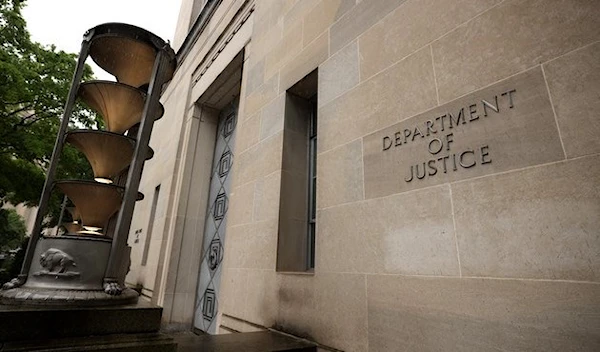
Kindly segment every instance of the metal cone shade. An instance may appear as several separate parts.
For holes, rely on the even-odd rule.
[[[117,81],[135,87],[141,87],[149,83],[151,78],[153,66],[158,52],[152,46],[147,43],[130,38],[115,36],[105,36],[94,40],[90,48],[90,56],[96,64],[109,73],[115,76]]]
[[[81,219],[81,215],[79,213],[78,209],[75,207],[67,207],[66,209],[68,210],[72,217],[73,221],[79,220]]]
[[[82,230],[82,226],[80,224],[73,222],[69,223],[63,223],[62,225],[67,231],[67,233],[76,233],[81,230]]]
[[[135,140],[118,134],[103,131],[81,130],[67,133],[66,141],[73,145],[84,154],[92,167],[95,178],[110,179],[116,176],[131,163],[133,153],[135,145]]]
[[[120,207],[122,200],[122,188],[114,185],[104,184],[92,181],[60,181],[55,184],[75,205],[81,214],[82,225],[92,227],[103,228],[109,219]]]
[[[143,91],[121,83],[106,81],[91,81],[80,84],[78,95],[81,100],[93,109],[100,113],[102,116],[108,131],[121,134],[133,126],[141,121],[146,95]],[[160,118],[164,111],[161,104],[154,119]]]

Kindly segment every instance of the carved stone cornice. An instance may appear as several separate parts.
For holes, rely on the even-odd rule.
[[[207,53],[194,71],[192,76],[193,80],[193,84],[197,83],[210,67],[217,59],[221,53],[251,15],[255,8],[254,0],[246,0],[236,13],[233,18]]]

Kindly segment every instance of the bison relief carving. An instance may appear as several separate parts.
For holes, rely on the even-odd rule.
[[[43,253],[40,257],[40,265],[45,269],[35,274],[38,275],[66,276],[79,276],[79,272],[72,271],[71,268],[77,266],[72,256],[58,249],[50,248]]]

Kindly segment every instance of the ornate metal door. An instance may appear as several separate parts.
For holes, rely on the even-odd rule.
[[[208,207],[204,230],[203,249],[201,255],[201,261],[196,299],[194,323],[194,327],[205,332],[212,334],[216,334],[216,324],[218,308],[218,294],[220,285],[221,265],[223,258],[224,242],[231,178],[231,170],[233,163],[233,148],[235,141],[235,130],[237,119],[238,97],[229,106],[222,110],[220,114],[213,160]]]

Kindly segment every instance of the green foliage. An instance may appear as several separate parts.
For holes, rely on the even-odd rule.
[[[26,226],[20,215],[13,209],[0,209],[0,252],[4,252],[4,251],[17,248],[26,234]]]
[[[22,250],[17,253],[14,258],[8,255],[8,250],[20,248],[26,248],[29,237],[25,237],[26,233],[26,226],[21,216],[13,209],[0,209],[0,254],[4,254],[4,260],[0,262],[0,285],[18,275],[21,266],[23,261],[24,251]]]
[[[15,204],[24,203],[30,207],[38,203],[45,177],[45,170],[48,166],[60,123],[60,119],[76,65],[76,55],[57,50],[55,46],[44,46],[31,40],[21,13],[25,0],[0,0],[0,205],[5,202]],[[92,179],[91,169],[82,154],[66,145],[57,172],[57,178]],[[95,115],[80,104],[76,104],[70,122],[70,128],[88,128],[96,125]],[[62,196],[54,193],[50,205],[50,216],[58,213]],[[84,80],[92,79],[91,68],[85,65]],[[54,225],[55,221],[50,221],[47,225]]]
[[[19,275],[24,259],[26,249],[29,241],[29,237],[24,237],[17,248],[21,249],[15,254],[14,258],[7,258],[0,269],[0,285],[11,280]]]

